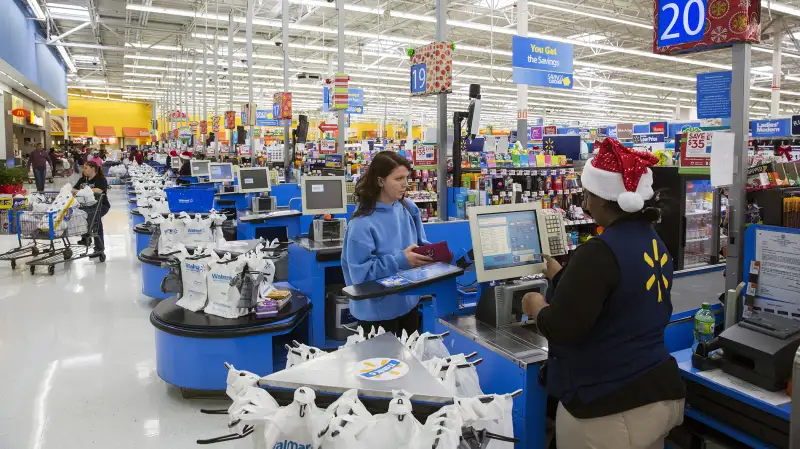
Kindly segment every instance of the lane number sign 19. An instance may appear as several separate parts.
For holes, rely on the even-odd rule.
[[[707,0],[658,0],[657,45],[662,47],[699,41],[703,38],[706,22]]]
[[[427,78],[427,72],[426,63],[416,64],[411,67],[411,93],[422,93],[426,92]]]

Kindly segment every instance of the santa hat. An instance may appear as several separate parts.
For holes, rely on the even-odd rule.
[[[606,200],[617,202],[622,210],[631,213],[639,211],[644,207],[644,202],[652,198],[654,194],[652,187],[653,181],[653,174],[649,167],[655,165],[659,159],[651,153],[635,151],[622,145],[619,141],[607,137],[600,145],[597,155],[586,163],[581,179],[584,188],[590,192]]]
[[[183,159],[191,159],[193,154],[191,151],[184,151],[180,154],[180,158]]]
[[[178,153],[176,149],[175,151],[174,149],[170,151],[169,154],[170,157],[178,157]]]

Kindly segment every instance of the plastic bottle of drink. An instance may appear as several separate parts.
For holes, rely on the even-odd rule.
[[[710,303],[703,302],[701,309],[694,315],[694,338],[693,349],[694,351],[699,343],[706,343],[714,338],[715,319],[710,309]]]

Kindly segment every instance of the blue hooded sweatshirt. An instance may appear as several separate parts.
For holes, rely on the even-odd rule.
[[[412,268],[403,252],[408,247],[415,244],[420,246],[428,244],[418,208],[414,203],[404,199],[406,206],[397,201],[390,205],[378,202],[372,214],[351,219],[346,230],[341,262],[345,281],[348,286],[395,275],[400,271]],[[355,318],[365,321],[382,321],[397,318],[407,313],[418,304],[419,297],[415,295],[390,295],[367,300],[350,301],[350,311]]]

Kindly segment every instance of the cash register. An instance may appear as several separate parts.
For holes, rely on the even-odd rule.
[[[343,240],[346,227],[346,220],[342,218],[333,218],[332,214],[345,214],[347,210],[347,202],[346,181],[344,176],[304,176],[301,180],[301,191],[302,211],[303,215],[311,215],[315,216],[310,225],[308,233],[310,240],[318,242],[333,242]]]
[[[567,244],[562,215],[558,211],[542,209],[538,202],[506,205],[474,207],[469,209],[470,230],[473,243],[475,269],[477,281],[482,283],[481,295],[476,308],[476,320],[495,329],[523,324],[522,299],[525,294],[531,292],[545,293],[548,283],[541,274],[546,265],[543,254],[558,256],[566,253]]]

